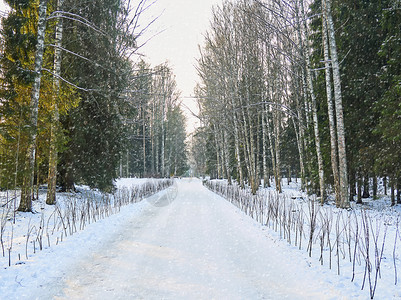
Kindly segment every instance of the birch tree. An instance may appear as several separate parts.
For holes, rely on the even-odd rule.
[[[304,6],[303,1],[300,2],[301,12],[301,18],[304,20],[303,23],[304,36],[306,37],[306,44],[304,56],[305,56],[306,70],[306,78],[308,90],[311,101],[314,134],[315,136],[315,142],[316,152],[318,164],[318,171],[320,191],[321,203],[323,204],[325,200],[324,172],[323,164],[323,160],[321,148],[321,141],[320,136],[318,119],[317,112],[317,108],[316,97],[314,89],[312,76],[310,54],[310,48],[308,44],[309,39],[309,35],[308,28],[306,22],[306,16],[304,12]]]
[[[331,0],[324,0],[324,17],[326,18],[331,57],[333,71],[334,91],[335,111],[336,115],[337,127],[338,156],[339,158],[339,170],[340,200],[339,206],[343,208],[349,208],[348,187],[347,160],[346,154],[345,133],[343,111],[342,102],[341,83],[339,63],[336,44],[334,26],[331,14]]]
[[[32,211],[32,202],[34,178],[35,151],[36,149],[37,126],[38,120],[39,98],[40,91],[42,66],[43,60],[45,38],[46,22],[47,0],[40,0],[38,10],[37,44],[37,47],[35,55],[34,82],[32,87],[30,108],[31,112],[29,123],[29,128],[30,132],[29,137],[28,147],[26,155],[25,169],[21,194],[20,204],[18,208],[19,211],[29,212]]]
[[[52,105],[53,105],[52,115],[50,143],[49,156],[49,160],[48,183],[46,203],[50,205],[55,204],[56,200],[56,192],[57,170],[58,151],[57,146],[57,139],[59,132],[59,114],[58,101],[60,90],[61,65],[62,57],[62,45],[63,23],[59,12],[57,12],[57,16],[55,34],[54,63],[54,71],[53,86],[54,92],[53,101]],[[57,0],[56,10],[58,11],[62,9],[64,0]]]

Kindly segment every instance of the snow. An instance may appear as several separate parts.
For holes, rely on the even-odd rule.
[[[364,204],[351,203],[352,209],[346,210],[336,208],[333,195],[329,195],[331,199],[324,207],[315,202],[315,206],[311,206],[311,197],[300,191],[300,184],[293,181],[289,184],[283,179],[283,193],[279,195],[274,191],[274,187],[259,190],[256,196],[252,196],[249,189],[241,191],[241,204],[230,196],[234,193],[229,193],[229,200],[238,205],[263,224],[270,229],[270,233],[278,240],[284,240],[296,250],[307,251],[310,233],[313,233],[310,264],[323,264],[325,268],[330,268],[332,273],[339,273],[344,282],[350,282],[361,291],[357,294],[369,299],[371,291],[375,299],[401,299],[401,292],[399,287],[401,274],[401,262],[400,258],[401,248],[400,228],[401,212],[401,206],[391,207],[389,197],[381,194],[378,200],[370,198],[364,199]],[[227,182],[223,180],[213,180],[211,188],[224,193],[232,188],[227,189]],[[299,229],[298,222],[302,223],[302,247],[299,247]],[[315,228],[311,231],[311,208],[314,208]],[[262,209],[252,207],[253,201],[262,201]],[[291,226],[291,235],[288,234],[289,222]],[[383,192],[384,187],[380,186],[379,193]],[[366,268],[367,264],[371,270],[370,274]],[[279,204],[275,206],[276,198]],[[324,243],[320,244],[323,238]],[[233,191],[236,196],[237,191]]]
[[[309,258],[306,252],[289,245],[275,232],[253,220],[223,198],[206,189],[198,179],[176,180],[174,185],[140,202],[123,206],[119,212],[87,225],[84,229],[66,237],[60,242],[35,253],[29,252],[29,259],[12,259],[12,265],[8,268],[8,257],[1,258],[0,281],[0,299],[6,299],[352,299],[368,299],[368,290],[361,291],[359,285],[351,282],[347,276],[339,275],[320,264],[315,257]],[[36,219],[40,214],[18,214],[13,240],[18,240],[20,234],[26,234],[21,228],[29,222],[29,216]],[[401,296],[392,290],[382,290],[375,299],[396,299]],[[116,183],[118,187],[137,185],[139,181],[124,179]],[[17,251],[17,242],[14,241],[13,253]]]

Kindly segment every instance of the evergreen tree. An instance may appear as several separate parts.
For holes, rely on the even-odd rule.
[[[136,69],[133,75],[132,82],[130,86],[132,90],[128,94],[128,102],[125,106],[126,128],[125,136],[126,144],[126,148],[123,150],[127,152],[127,160],[129,173],[135,176],[141,177],[150,176],[151,146],[151,121],[150,110],[152,95],[152,67],[142,59],[132,68]]]
[[[382,10],[381,24],[384,34],[384,39],[379,52],[379,56],[385,60],[380,77],[381,81],[381,86],[384,90],[383,95],[375,105],[375,111],[380,117],[376,126],[375,133],[379,143],[376,162],[376,167],[377,171],[386,176],[390,176],[390,180],[392,187],[396,184],[398,192],[398,198],[400,198],[401,188],[401,157],[399,147],[401,140],[401,75],[401,50],[400,46],[401,34],[401,15],[400,4],[395,1],[389,3],[389,8]],[[391,203],[394,204],[394,198]]]
[[[36,31],[34,27],[36,16],[35,8],[32,5],[31,1],[22,0],[20,1],[6,1],[10,6],[11,10],[7,17],[2,19],[2,29],[1,33],[3,42],[1,60],[1,70],[2,70],[0,95],[1,101],[1,148],[1,188],[12,188],[16,185],[21,183],[23,166],[25,162],[25,158],[23,154],[26,150],[27,144],[27,137],[26,124],[29,114],[29,98],[30,88],[34,77],[31,71],[33,67],[33,56],[36,45]]]
[[[113,186],[113,180],[117,175],[117,171],[123,144],[124,128],[123,119],[119,106],[121,102],[120,96],[127,87],[128,77],[130,66],[117,50],[115,42],[118,38],[118,31],[117,24],[120,8],[117,1],[103,0],[80,3],[70,2],[70,11],[89,21],[94,26],[87,26],[73,20],[68,23],[66,27],[74,28],[63,36],[64,44],[79,55],[65,55],[65,64],[69,66],[67,73],[69,77],[74,79],[74,84],[80,87],[85,87],[86,90],[80,92],[80,104],[64,120],[65,129],[68,133],[68,150],[64,153],[61,166],[63,177],[61,182],[65,189],[73,188],[73,182],[82,182],[95,189],[110,190]]]
[[[383,65],[383,59],[377,55],[384,39],[383,31],[380,22],[382,12],[387,6],[387,1],[341,1],[332,7],[337,13],[337,27],[341,27],[342,34],[338,35],[339,55],[342,60],[341,68],[342,82],[344,87],[343,96],[344,100],[348,153],[351,177],[357,176],[360,186],[363,178],[372,174],[378,144],[372,130],[378,122],[379,116],[373,109],[377,100],[381,98],[383,91],[378,75]]]
[[[169,175],[174,176],[180,176],[184,174],[188,169],[187,158],[187,146],[185,141],[186,139],[185,124],[186,120],[183,112],[180,107],[177,105],[172,107],[167,114],[167,130],[166,135],[168,154],[167,152],[168,163]]]

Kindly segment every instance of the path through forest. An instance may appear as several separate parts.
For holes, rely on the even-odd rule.
[[[146,200],[151,204],[138,215],[121,225],[113,236],[105,236],[102,246],[82,257],[66,270],[63,277],[41,291],[39,297],[43,299],[176,299],[345,299],[340,288],[318,274],[316,269],[310,268],[306,260],[294,261],[293,249],[284,252],[282,246],[278,246],[262,227],[244,215],[229,203],[203,187],[200,180],[183,179],[177,181],[175,188],[166,193],[157,194]]]

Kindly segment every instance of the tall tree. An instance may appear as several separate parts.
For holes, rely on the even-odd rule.
[[[11,10],[7,17],[2,19],[2,28],[1,32],[2,36],[1,75],[1,112],[2,116],[1,133],[1,188],[5,189],[14,187],[21,182],[22,176],[22,170],[25,163],[25,158],[24,154],[26,151],[28,134],[26,128],[26,123],[29,117],[30,88],[33,81],[33,72],[31,72],[34,62],[32,58],[36,49],[36,30],[34,24],[36,19],[37,11],[29,1],[8,1]]]
[[[58,99],[60,95],[60,78],[61,76],[62,46],[63,24],[62,19],[59,11],[63,8],[63,4],[64,0],[56,0],[56,15],[57,15],[55,31],[54,65],[53,85],[54,93],[52,107],[50,137],[49,162],[48,181],[47,196],[46,203],[50,205],[55,204],[56,200],[57,165],[58,155],[58,151],[57,147],[58,143],[57,138],[59,134],[59,116]]]
[[[335,183],[335,185],[340,187],[338,191],[340,193],[339,204],[342,208],[349,208],[348,187],[348,181],[347,162],[346,153],[345,134],[342,99],[341,83],[339,63],[334,27],[331,12],[331,0],[325,0],[323,7],[324,24],[323,28],[327,30],[328,38],[330,46],[331,60],[333,69],[334,91],[335,108],[336,118],[337,139],[339,163],[339,183]],[[335,165],[333,165],[333,169],[337,177],[337,169]],[[327,91],[327,95],[331,94],[328,86]],[[337,160],[333,152],[333,159]],[[327,77],[327,83],[331,79]],[[330,125],[334,127],[334,123]],[[328,56],[325,49],[326,56]],[[332,143],[335,143],[334,139]],[[329,97],[327,96],[329,101]]]
[[[18,210],[21,211],[28,212],[32,211],[32,202],[34,179],[34,172],[35,156],[38,118],[40,88],[41,84],[41,76],[45,43],[46,18],[47,4],[47,0],[40,0],[38,10],[37,40],[35,56],[34,76],[31,94],[30,111],[31,113],[28,125],[29,126],[28,147],[26,155],[25,168],[22,187],[20,204]]]

